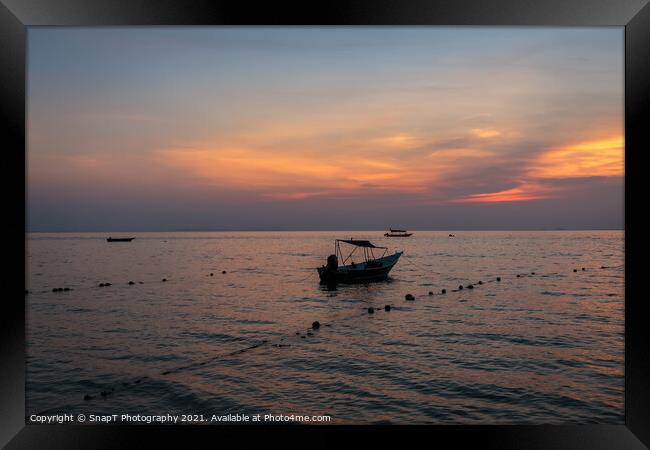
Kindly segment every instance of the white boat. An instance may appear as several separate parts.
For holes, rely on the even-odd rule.
[[[395,229],[389,228],[389,232],[385,233],[384,236],[387,237],[408,237],[412,235],[414,233],[410,233],[405,230]]]

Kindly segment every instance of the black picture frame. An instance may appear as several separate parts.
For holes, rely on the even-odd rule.
[[[5,257],[9,271],[2,274],[2,291],[7,292],[2,301],[0,388],[0,444],[12,448],[113,448],[129,444],[147,444],[152,436],[167,446],[183,445],[196,436],[222,441],[225,436],[236,440],[282,431],[285,440],[287,427],[259,426],[252,431],[239,427],[203,427],[36,425],[25,425],[25,306],[18,280],[25,279],[25,241],[15,237],[25,233],[26,127],[26,46],[27,26],[198,25],[508,25],[531,26],[625,26],[625,425],[518,426],[324,427],[293,426],[291,435],[305,437],[304,446],[329,438],[333,431],[358,434],[365,439],[382,439],[395,432],[410,438],[416,433],[426,443],[454,442],[454,446],[476,444],[489,448],[634,449],[650,445],[650,341],[647,323],[650,319],[650,304],[643,294],[643,246],[641,241],[647,224],[642,211],[642,154],[650,148],[643,118],[650,112],[650,7],[647,0],[551,0],[535,2],[518,0],[412,0],[408,1],[384,0],[329,1],[296,3],[278,2],[251,3],[244,0],[177,1],[165,0],[0,0],[0,122],[3,126],[4,208],[3,224],[10,242]]]

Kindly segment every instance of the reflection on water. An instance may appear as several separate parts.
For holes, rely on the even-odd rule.
[[[27,414],[50,411],[98,413],[299,414],[330,414],[334,423],[548,423],[593,422],[623,423],[623,340],[624,322],[623,233],[619,231],[550,232],[453,232],[416,232],[414,237],[390,240],[380,232],[280,232],[138,233],[132,243],[109,243],[99,234],[28,234],[28,338]],[[354,236],[406,252],[391,273],[392,280],[369,285],[341,286],[331,292],[319,285],[316,269],[333,250],[333,238]],[[453,288],[480,280],[484,284],[452,293]],[[308,336],[306,331],[316,319],[323,325]],[[54,287],[71,287],[71,292],[51,292]],[[405,301],[406,293],[414,294],[416,301]],[[369,306],[377,308],[374,314],[366,313]]]

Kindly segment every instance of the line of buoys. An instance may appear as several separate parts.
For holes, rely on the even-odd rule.
[[[466,286],[460,285],[459,284],[458,289],[452,290],[452,292],[458,292],[464,289],[474,289],[475,285],[470,283]],[[530,275],[531,276],[537,275],[535,271],[533,271],[528,274],[516,274],[516,277],[519,278]],[[447,289],[442,289],[440,294],[436,294],[431,291],[428,292],[430,297],[431,296],[445,294]],[[501,281],[501,276],[497,276],[493,281],[499,282]],[[475,284],[482,285],[485,283],[481,280],[480,280]],[[612,267],[600,266],[601,269],[612,268]],[[583,271],[587,271],[587,268],[584,267],[580,269]],[[624,265],[614,267],[615,268],[624,267]],[[577,272],[579,269],[573,269],[573,272]],[[493,282],[489,280],[485,282],[488,283]],[[465,299],[461,301],[466,301]]]
[[[64,288],[54,288],[53,287],[52,292],[67,292],[72,290],[72,288],[66,287]]]
[[[246,348],[220,355],[214,358],[187,366],[165,371],[161,375],[166,375],[181,370],[204,366],[209,362],[225,357],[243,353],[249,350],[259,347],[269,342],[265,340],[260,343]],[[304,335],[299,332],[295,332],[295,336],[300,336],[301,339],[306,339],[307,336],[314,336],[313,331],[320,329],[321,325],[319,321],[313,321],[311,327]],[[382,308],[376,309],[373,307],[367,307],[367,314],[373,314]],[[100,394],[103,398],[109,395],[115,390],[112,387],[110,391],[102,391]],[[274,343],[273,346],[277,348],[290,347],[290,344]],[[416,298],[411,294],[405,294],[405,300],[413,300]],[[384,311],[391,311],[391,305],[388,304],[383,307]],[[95,398],[87,393],[83,400],[90,400]],[[474,284],[468,284],[467,289],[474,289]],[[500,282],[502,277],[498,276],[494,281]],[[440,294],[446,294],[446,289],[441,289]],[[463,286],[459,285],[457,291],[463,290]],[[138,379],[133,384],[138,384],[143,379]],[[104,285],[109,287],[110,283],[102,283],[100,286]],[[70,288],[54,288],[62,290],[70,290]],[[476,284],[483,285],[483,281],[479,280]],[[522,274],[516,274],[517,278],[521,278]],[[428,291],[430,295],[436,295],[432,291]],[[328,323],[323,325],[329,327],[332,326]],[[356,315],[346,317],[349,318],[356,317]],[[128,383],[121,383],[125,386],[128,386]],[[530,272],[531,275],[535,275],[535,272]],[[577,273],[577,268],[573,270]],[[606,268],[604,265],[600,268]],[[487,283],[491,282],[488,279]],[[279,339],[284,341],[284,338]]]

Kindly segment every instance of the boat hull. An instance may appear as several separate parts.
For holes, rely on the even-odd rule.
[[[386,237],[408,237],[412,236],[413,233],[396,234],[386,233],[383,235]]]
[[[330,271],[324,266],[317,269],[319,274],[321,284],[349,284],[374,282],[386,280],[389,273],[401,256],[402,252],[397,253],[375,260],[370,265],[367,263],[362,263],[355,265],[341,266],[335,271]]]
[[[133,237],[131,238],[107,238],[107,242],[130,242],[136,238]]]

